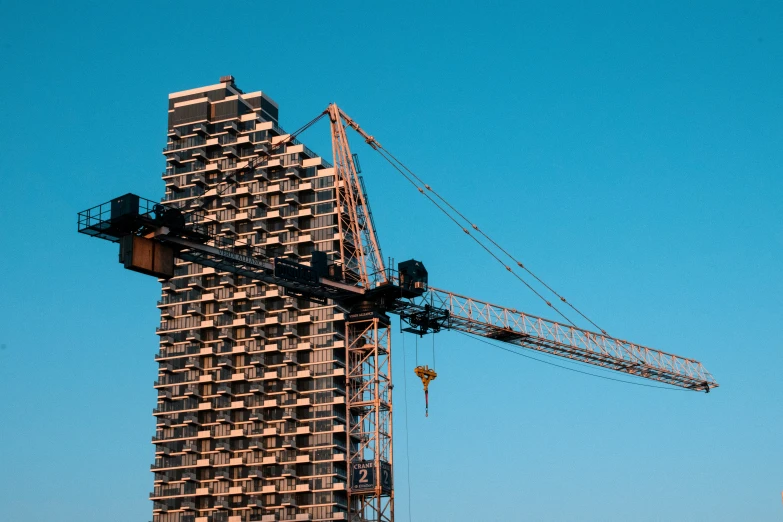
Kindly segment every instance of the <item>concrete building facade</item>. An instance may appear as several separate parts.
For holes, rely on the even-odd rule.
[[[174,278],[162,284],[160,338],[156,418],[153,505],[153,522],[327,521],[347,519],[347,459],[349,439],[346,428],[344,309],[287,295],[284,289],[178,259]],[[220,236],[241,252],[288,258],[307,265],[313,250],[323,251],[333,261],[339,250],[334,168],[296,140],[279,146],[278,105],[263,92],[243,93],[229,76],[216,84],[169,95],[168,139],[164,152],[166,159],[164,204],[192,212],[192,219],[216,220]]]

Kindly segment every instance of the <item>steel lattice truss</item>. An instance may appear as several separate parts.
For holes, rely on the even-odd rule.
[[[601,334],[559,323],[436,288],[430,288],[420,301],[436,308],[450,311],[450,328],[535,350],[685,388],[708,391],[718,385],[712,375],[697,361]]]
[[[344,113],[333,103],[327,110],[331,123],[333,156],[335,172],[335,189],[338,208],[338,222],[341,260],[346,281],[356,282],[365,288],[372,286],[374,279],[385,280],[385,271],[378,243],[371,220],[371,216],[348,142],[343,121]]]
[[[376,318],[367,320],[350,321],[346,324],[348,344],[347,348],[348,362],[347,383],[349,447],[349,464],[364,461],[373,461],[376,470],[381,469],[381,462],[393,465],[392,440],[392,401],[390,343],[390,326]],[[350,518],[352,522],[374,521],[379,522],[392,522],[394,518],[393,491],[383,491],[379,480],[374,489],[360,494],[349,492]]]

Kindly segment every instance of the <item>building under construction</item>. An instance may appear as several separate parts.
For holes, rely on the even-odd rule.
[[[160,343],[155,445],[154,522],[236,522],[292,520],[375,522],[394,522],[394,497],[392,435],[391,314],[399,316],[402,330],[422,336],[448,329],[483,338],[483,342],[534,351],[689,390],[708,392],[719,385],[700,362],[610,336],[480,229],[333,104],[295,133],[287,134],[277,126],[278,106],[262,92],[244,94],[228,76],[218,84],[170,95],[165,198],[160,203],[129,193],[79,213],[79,232],[119,244],[120,260],[126,268],[162,278]],[[539,292],[534,293],[562,318],[554,321],[429,286],[428,273],[420,260],[403,261],[394,268],[385,266],[357,164],[345,135],[349,127],[509,272],[533,290],[512,265],[540,282],[558,301],[590,323],[596,330],[581,328]],[[327,115],[330,120],[333,167],[295,139],[302,131]],[[423,382],[426,409],[428,385],[437,375],[434,369],[419,365],[414,371]]]
[[[343,311],[332,304],[321,305],[286,294],[283,288],[177,258],[174,277],[163,283],[161,301],[159,375],[155,385],[157,392],[154,479],[154,522],[221,522],[295,520],[347,520],[347,445],[345,395],[345,332]],[[262,247],[269,257],[308,262],[314,249],[335,256],[339,250],[333,167],[296,140],[279,145],[278,105],[263,92],[243,93],[228,76],[218,84],[170,94],[169,98],[164,204],[195,211],[220,224],[219,235],[238,252]],[[254,169],[244,169],[252,160]]]

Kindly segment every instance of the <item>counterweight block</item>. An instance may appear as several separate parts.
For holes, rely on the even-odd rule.
[[[173,247],[148,238],[132,235],[126,235],[120,239],[120,247],[119,260],[127,269],[164,279],[170,279],[174,274],[174,263],[175,251]]]

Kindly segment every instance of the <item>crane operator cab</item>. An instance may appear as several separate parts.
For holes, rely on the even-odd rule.
[[[412,260],[405,261],[398,263],[399,285],[403,292],[408,292],[416,296],[422,295],[428,289],[428,273],[421,261]]]

